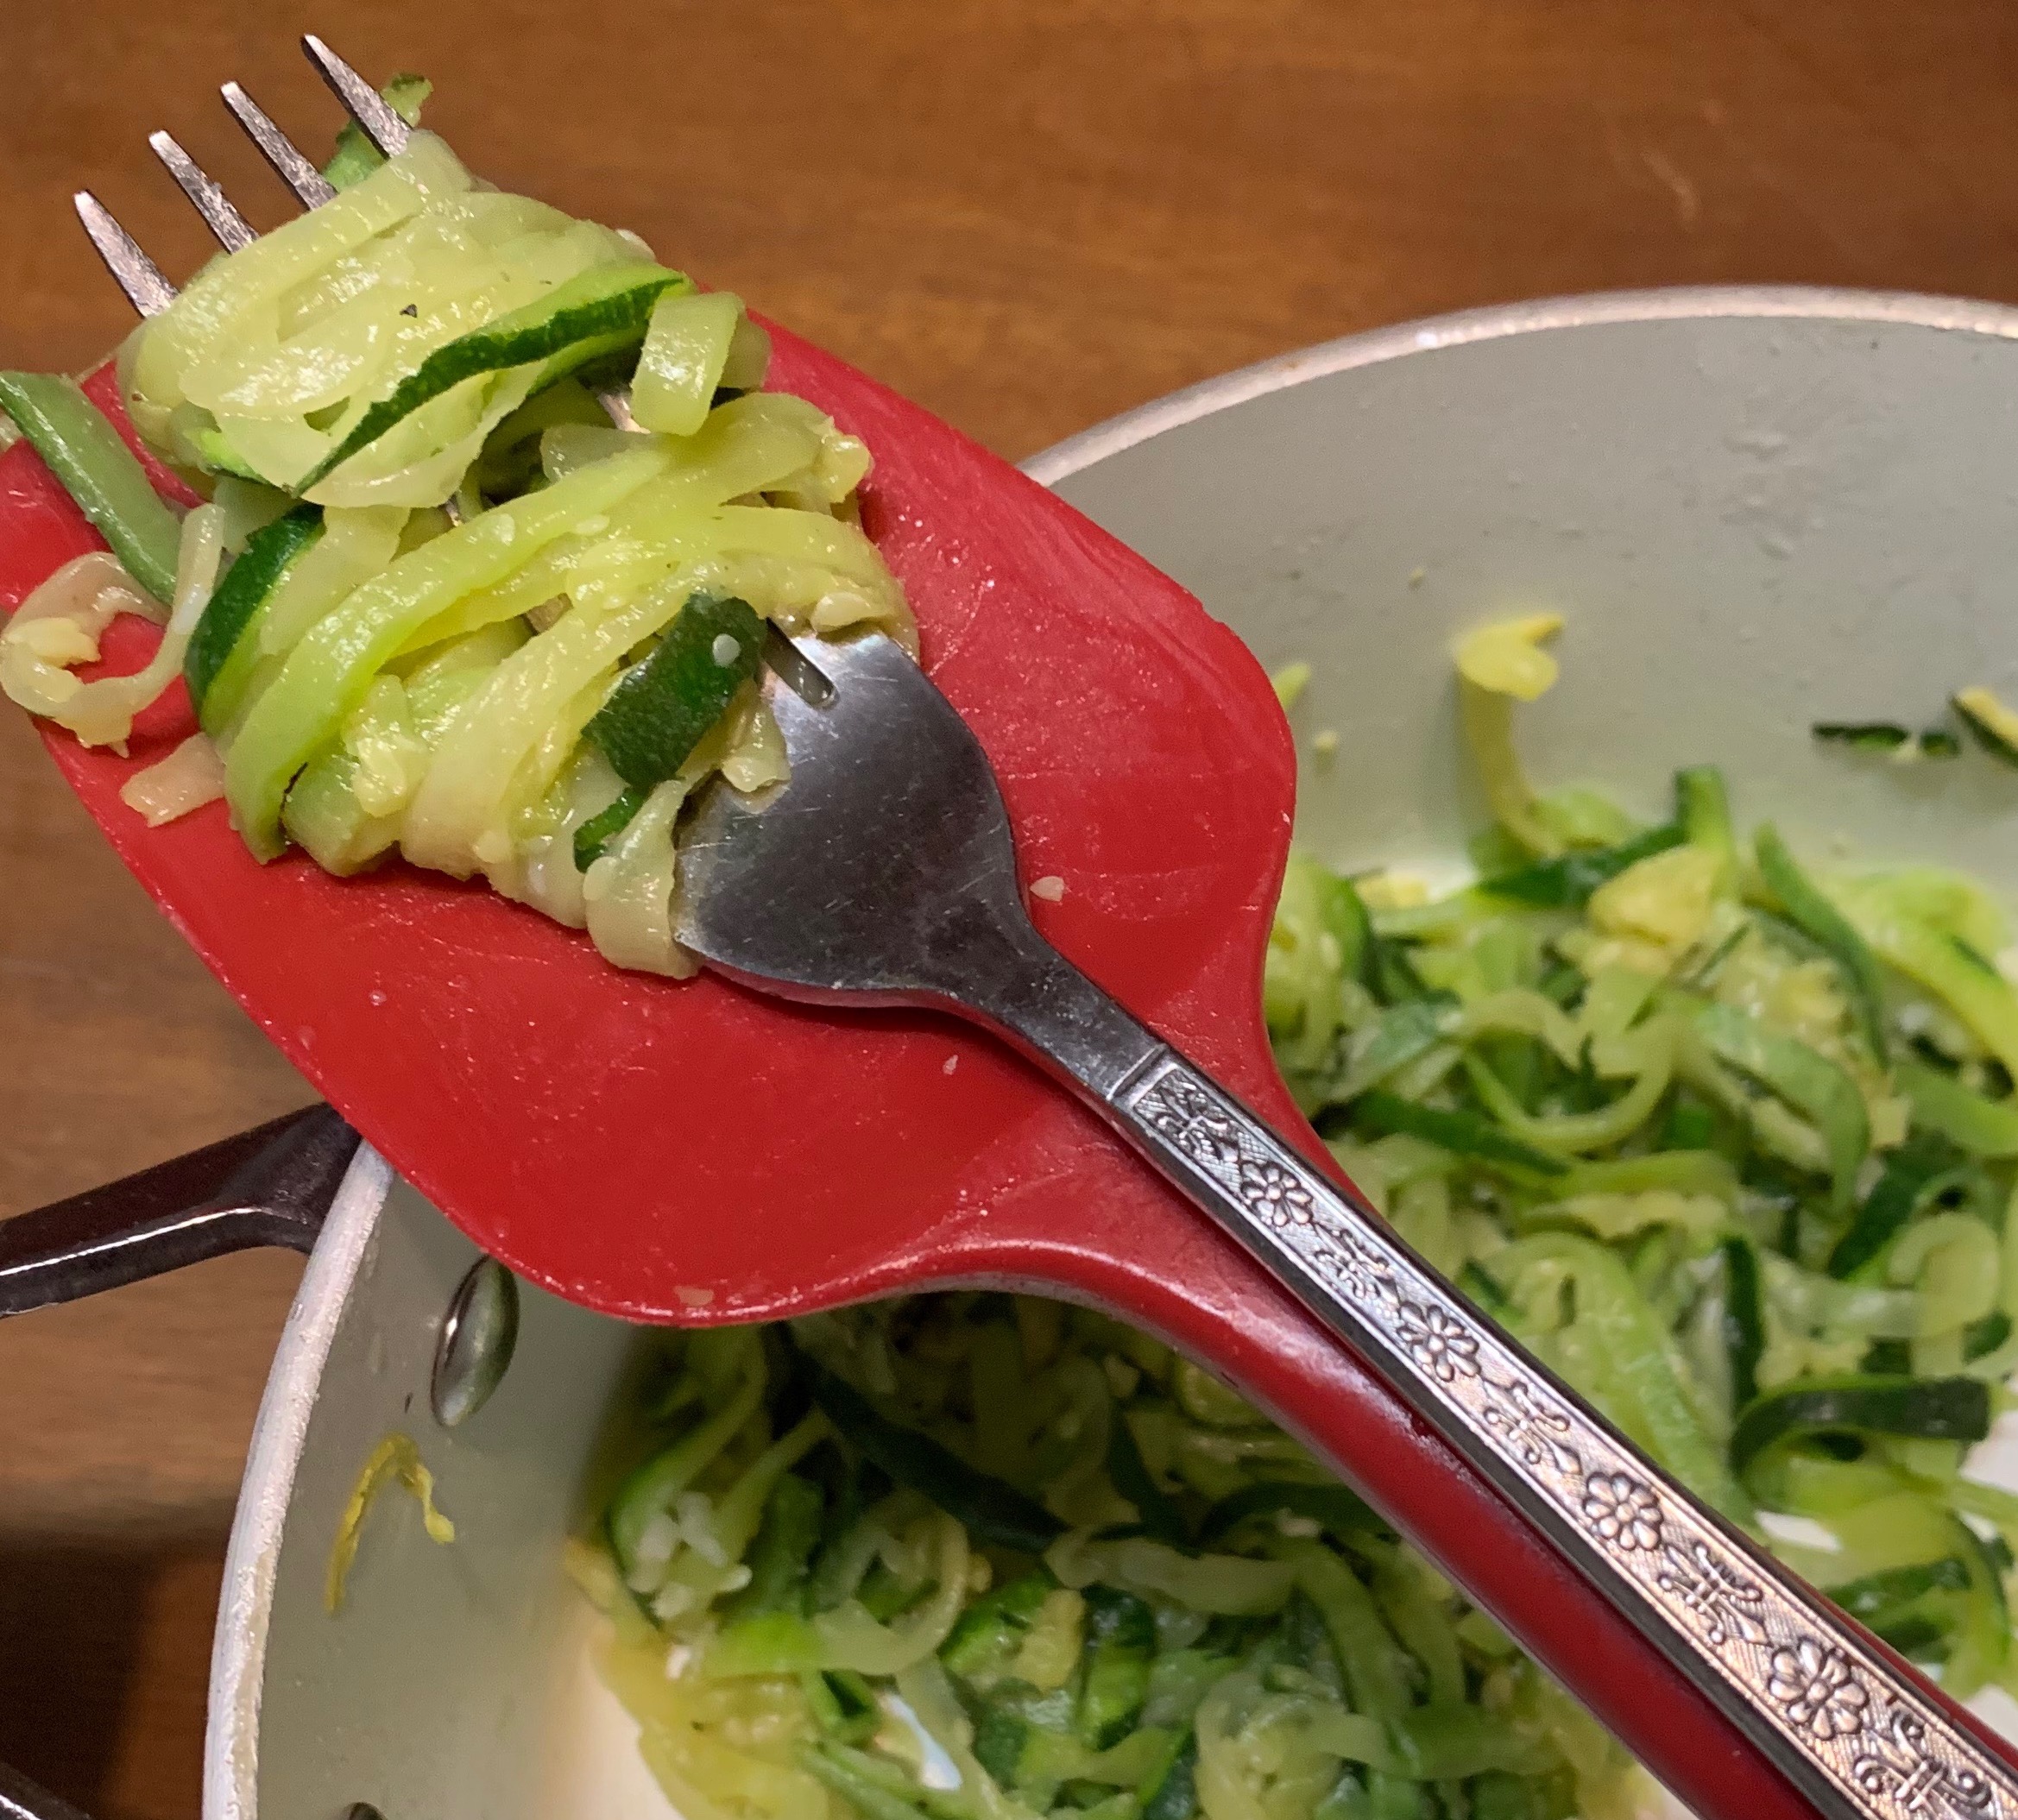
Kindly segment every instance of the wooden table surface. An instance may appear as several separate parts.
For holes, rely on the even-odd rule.
[[[2018,298],[2018,9],[1997,0],[957,0],[366,3],[0,0],[0,366],[78,369],[125,331],[126,312],[71,217],[70,191],[93,186],[173,274],[191,269],[206,242],[145,149],[144,133],[167,125],[267,223],[281,198],[213,100],[214,85],[235,75],[305,142],[331,129],[332,107],[293,48],[298,30],[318,28],[369,73],[414,67],[444,82],[432,119],[495,181],[643,232],[666,258],[731,288],[1014,457],[1177,386],[1298,345],[1412,316],[1534,294],[1680,282],[1780,280]],[[291,1258],[251,1255],[0,1327],[0,1754],[109,1820],[180,1820],[197,1812],[204,1682],[228,1515],[263,1372],[299,1270]],[[0,709],[0,1216],[102,1181],[303,1103],[307,1090],[157,917],[60,784],[20,715]]]

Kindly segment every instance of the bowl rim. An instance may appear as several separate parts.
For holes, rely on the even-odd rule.
[[[1047,488],[1164,432],[1248,401],[1340,372],[1419,354],[1522,335],[1603,325],[1704,319],[1799,319],[1908,326],[2018,341],[2018,307],[1941,294],[1800,285],[1698,285],[1579,293],[1464,310],[1369,330],[1277,356],[1177,390],[1072,435],[1023,461],[1022,470]]]
[[[369,1143],[363,1143],[350,1164],[310,1255],[285,1323],[259,1406],[227,1547],[209,1675],[200,1812],[205,1820],[253,1820],[258,1811],[262,1703],[280,1558],[295,1483],[333,1342],[370,1263],[381,1218],[399,1178]]]

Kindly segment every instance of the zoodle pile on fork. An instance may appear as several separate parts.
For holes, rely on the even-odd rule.
[[[123,745],[137,715],[181,675],[202,728],[184,751],[128,784],[128,801],[160,821],[223,795],[246,846],[265,860],[294,842],[331,872],[354,873],[396,851],[415,864],[492,885],[589,935],[615,963],[679,976],[692,968],[669,932],[677,824],[683,803],[711,775],[751,792],[785,781],[785,753],[757,685],[766,627],[825,636],[872,625],[916,642],[901,589],[860,527],[856,500],[869,451],[804,399],[763,390],[769,342],[732,294],[701,292],[637,238],[477,182],[438,136],[417,129],[388,161],[352,130],[326,172],[331,199],[212,262],[120,350],[120,393],[139,437],[204,499],[179,520],[79,388],[50,375],[0,375],[0,401],[106,535],[112,550],[66,567],[0,633],[0,689],[91,745]],[[136,676],[79,678],[117,611],[162,620],[161,647]],[[405,80],[388,93],[414,110],[426,86]]]

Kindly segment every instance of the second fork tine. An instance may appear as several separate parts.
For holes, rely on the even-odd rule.
[[[252,242],[257,235],[229,199],[220,186],[198,166],[192,157],[166,131],[157,131],[149,136],[149,144],[221,245],[228,251],[237,251]]]
[[[225,105],[277,174],[304,206],[312,209],[332,199],[337,193],[333,186],[235,80],[224,85],[220,92]]]

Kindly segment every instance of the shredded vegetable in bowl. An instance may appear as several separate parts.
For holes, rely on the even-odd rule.
[[[1107,1317],[1031,1297],[937,1294],[768,1327],[671,1336],[639,1414],[635,1465],[570,1562],[577,1580],[613,1622],[601,1666],[639,1725],[646,1760],[685,1820],[761,1815],[781,1820],[1012,1820],[1078,1810],[1113,1820],[1356,1820],[1356,1816],[1607,1817],[1634,1812],[1643,1778],[1594,1722],[1321,1464],[1209,1374]]]
[[[1478,844],[1479,882],[1441,896],[1387,872],[1346,877],[1307,857],[1292,860],[1268,955],[1264,1009],[1283,1074],[1353,1178],[1405,1238],[1681,1479],[1958,1695],[2018,1681],[2006,1595],[2018,1500],[1966,1472],[2017,1362],[2018,998],[1995,962],[2008,941],[2002,911],[1968,878],[1919,867],[1850,879],[1810,869],[1769,824],[1742,842],[1716,771],[1683,771],[1668,819],[1647,826],[1591,790],[1535,791],[1517,759],[1511,708],[1555,682],[1553,614],[1485,627],[1457,652],[1462,721],[1497,821]],[[1646,1811],[1653,1789],[1624,1752],[1327,1468],[1202,1370],[1107,1318],[1024,1297],[941,1294],[773,1327],[670,1338],[634,1434],[636,1466],[571,1559],[613,1625],[603,1666],[667,1794],[685,1815],[1012,1820],[1078,1809],[1117,1820],[1557,1820]]]
[[[66,567],[0,631],[0,690],[90,744],[124,746],[136,715],[181,676],[202,727],[189,745],[129,782],[126,801],[156,823],[224,797],[240,835],[262,860],[295,843],[329,872],[350,874],[393,855],[494,888],[580,929],[616,964],[678,976],[692,970],[669,929],[680,809],[706,779],[755,792],[787,781],[785,747],[757,685],[766,626],[824,636],[873,626],[916,642],[902,590],[858,524],[869,451],[804,399],[763,391],[769,341],[731,294],[701,293],[636,238],[477,182],[437,136],[419,130],[389,162],[352,137],[329,167],[335,198],[207,267],[121,350],[121,391],[139,436],[205,498],[179,520],[110,425],[73,381],[44,375],[0,374],[0,403],[106,538],[113,551]],[[157,653],[136,676],[81,678],[112,615],[124,611],[164,623]],[[414,114],[426,86],[402,78],[388,93]]]
[[[1739,839],[1722,777],[1707,766],[1681,773],[1669,819],[1648,828],[1589,791],[1536,795],[1514,754],[1510,710],[1554,680],[1546,618],[1479,632],[1458,652],[1463,723],[1498,822],[1477,845],[1479,882],[1436,898],[1384,873],[1348,880],[1307,860],[1293,864],[1269,954],[1266,1009],[1285,1074],[1346,1170],[1411,1243],[1673,1473],[1961,1697],[2015,1678],[2007,1591],[2018,1501],[1965,1470],[2018,1363],[2018,1226],[2009,1218],[2018,1156],[2018,998],[1997,963],[2009,940],[2002,910],[1971,879],[1923,866],[1839,878],[1798,856],[1769,823]]]

